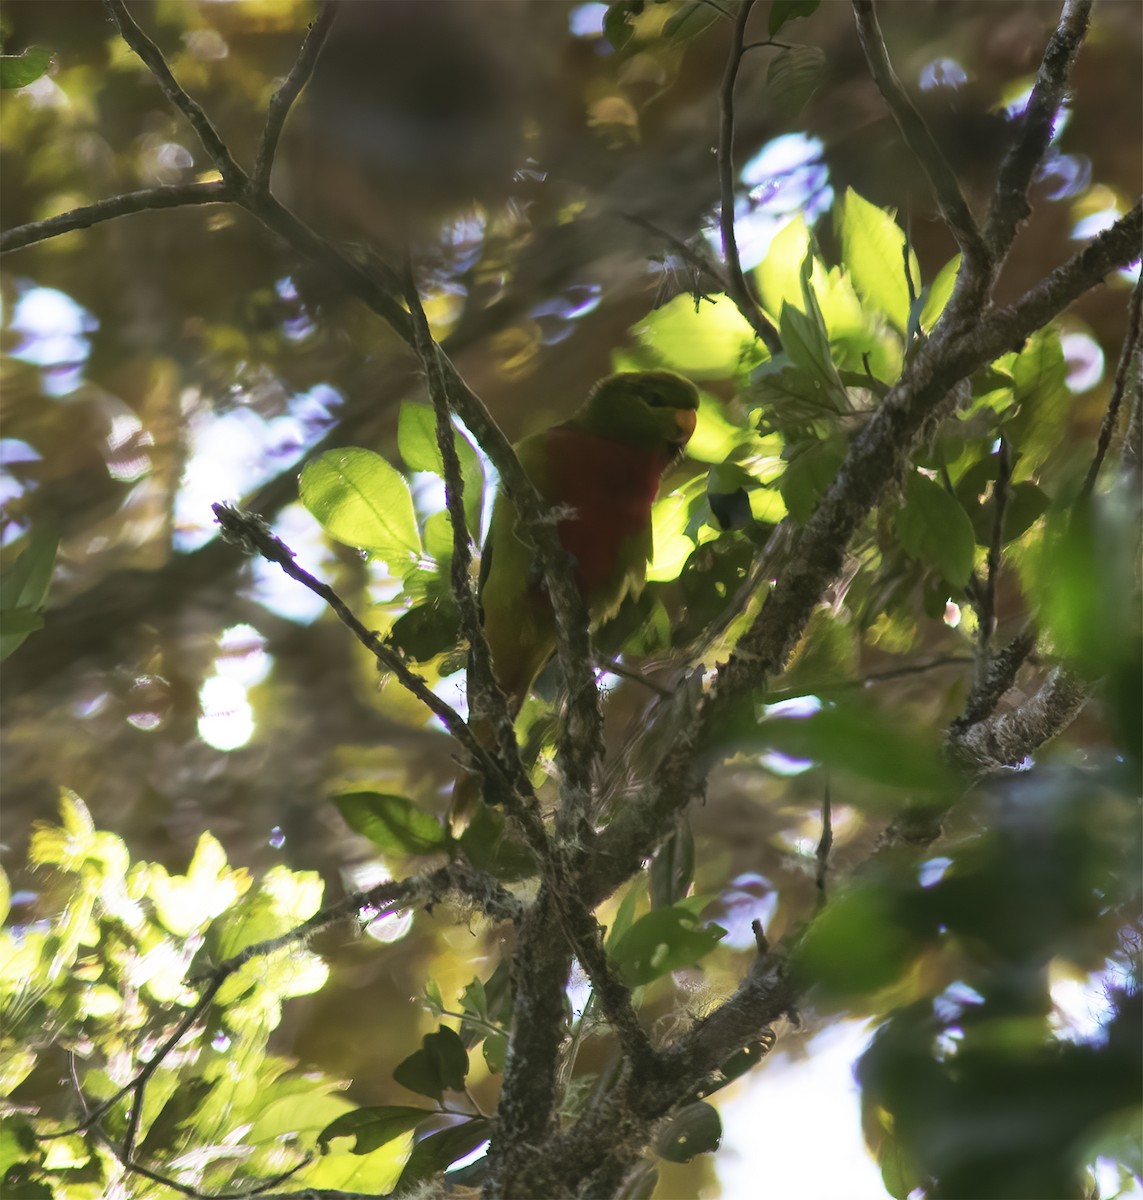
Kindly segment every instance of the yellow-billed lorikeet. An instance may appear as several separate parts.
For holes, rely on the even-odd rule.
[[[575,563],[575,580],[587,604],[593,629],[614,615],[626,597],[640,595],[653,549],[651,511],[663,471],[678,458],[695,428],[699,394],[693,383],[667,370],[613,374],[596,384],[582,406],[568,420],[521,440],[515,448],[519,461],[545,500],[552,506],[573,510],[557,524],[559,538]],[[555,647],[554,615],[531,548],[517,529],[517,512],[502,489],[496,496],[489,533],[482,552],[479,590],[484,631],[490,648],[494,673],[514,717]],[[468,810],[479,791],[476,778],[466,773],[458,780],[453,812]],[[473,728],[483,743],[492,744],[492,730],[478,719]]]

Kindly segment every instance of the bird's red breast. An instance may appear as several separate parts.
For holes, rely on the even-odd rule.
[[[558,427],[551,429],[548,440],[548,477],[552,485],[549,495],[553,503],[575,509],[575,516],[561,521],[558,527],[561,542],[576,562],[576,583],[586,598],[613,581],[620,551],[625,541],[646,531],[662,474],[669,462],[669,450],[628,445],[575,428]]]

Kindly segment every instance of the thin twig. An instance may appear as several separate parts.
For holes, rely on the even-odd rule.
[[[122,0],[102,0],[111,15],[121,36],[142,60],[156,80],[167,99],[182,112],[194,130],[207,153],[224,180],[233,187],[243,187],[249,180],[232,156],[227,146],[199,104],[191,98],[175,79],[162,53],[151,39],[137,24]]]
[[[524,776],[507,701],[496,683],[490,649],[482,627],[478,601],[471,579],[472,548],[464,510],[464,483],[437,346],[432,336],[417,289],[410,260],[406,271],[405,291],[413,326],[415,348],[424,370],[435,416],[437,442],[442,458],[445,486],[445,503],[452,530],[451,586],[460,616],[460,631],[470,648],[467,681],[470,715],[475,719],[488,718],[496,732],[496,743],[509,775]]]
[[[993,490],[994,516],[986,567],[986,578],[978,593],[977,613],[979,622],[978,643],[978,659],[979,669],[982,673],[987,670],[989,659],[989,649],[996,622],[996,599],[997,583],[1001,565],[1001,553],[1003,541],[1003,526],[1008,497],[1008,489],[1011,473],[1011,462],[1007,440],[1002,436],[999,440],[996,473]]]
[[[1065,96],[1070,73],[1086,34],[1092,5],[1090,0],[1065,0],[1059,21],[1045,49],[1033,89],[1024,112],[1018,120],[1016,132],[998,172],[989,218],[984,236],[995,265],[999,266],[1014,240],[1018,225],[1031,211],[1026,192],[1051,142],[1058,113]]]
[[[254,185],[261,190],[268,187],[279,140],[290,109],[312,74],[316,61],[336,16],[337,0],[324,0],[319,4],[317,17],[310,26],[298,56],[286,79],[274,94],[268,106],[266,121],[253,175]]]
[[[435,694],[421,677],[410,670],[396,650],[388,646],[373,632],[365,627],[333,589],[297,565],[293,551],[271,532],[261,519],[223,504],[214,504],[212,508],[225,536],[279,566],[287,575],[319,596],[373,655],[383,670],[393,673],[403,686],[429,709],[484,769],[501,778],[505,786],[512,786],[502,776],[497,763],[473,735],[467,724],[453,708]]]
[[[891,64],[872,0],[852,0],[859,38],[872,77],[889,107],[907,145],[923,169],[934,191],[942,217],[958,243],[966,262],[974,271],[985,268],[989,258],[985,244],[954,172],[923,118],[909,97]]]
[[[1127,327],[1122,346],[1110,398],[1100,429],[1095,453],[1079,493],[1081,501],[1092,494],[1100,469],[1108,451],[1118,420],[1120,410],[1132,372],[1132,365],[1140,345],[1141,302],[1143,298],[1143,274],[1134,286],[1128,308]]]
[[[678,256],[691,266],[698,276],[705,274],[714,282],[721,291],[729,293],[730,286],[718,263],[702,249],[692,246],[682,239],[639,214],[623,211],[618,214],[624,219],[638,226],[670,246]]]
[[[167,1187],[195,1200],[245,1200],[249,1197],[263,1196],[295,1175],[313,1162],[313,1153],[307,1153],[300,1162],[290,1168],[259,1184],[253,1184],[238,1192],[205,1193],[190,1185],[183,1184],[142,1165],[132,1159],[119,1158],[125,1170]],[[108,1147],[119,1157],[113,1144],[108,1139]]]
[[[0,253],[7,253],[75,230],[84,229],[106,221],[151,210],[160,210],[186,206],[229,202],[234,199],[233,187],[221,180],[178,185],[167,185],[121,194],[47,218],[18,226],[0,233]]]
[[[822,807],[822,830],[816,852],[817,869],[816,873],[817,907],[820,911],[827,901],[827,881],[829,857],[833,842],[831,792],[828,775],[825,784]]]
[[[744,277],[736,239],[735,224],[735,179],[733,153],[734,131],[734,91],[744,52],[744,34],[754,0],[741,0],[734,22],[731,46],[721,83],[719,100],[720,108],[718,158],[718,170],[720,189],[720,226],[727,278],[728,293],[748,323],[773,356],[781,352],[782,344],[777,330],[761,310]]]

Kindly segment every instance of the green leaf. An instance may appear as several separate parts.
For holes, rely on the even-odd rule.
[[[24,87],[33,82],[45,74],[51,65],[52,59],[52,52],[42,47],[31,46],[18,55],[0,55],[0,89],[12,89]]]
[[[355,792],[334,797],[334,803],[350,827],[367,838],[383,852],[411,855],[427,855],[445,850],[452,839],[437,820],[405,797],[377,792]]]
[[[402,1061],[393,1072],[394,1081],[411,1090],[441,1102],[444,1090],[463,1091],[469,1065],[468,1054],[458,1034],[447,1026],[440,1026],[436,1032],[423,1036],[422,1048]]]
[[[1016,356],[1007,356],[998,364],[1010,370],[1016,410],[1007,425],[1008,435],[1021,454],[1016,470],[1021,477],[1031,476],[1064,443],[1073,402],[1066,384],[1066,366],[1059,334],[1055,329],[1047,329],[1034,334]]]
[[[486,1037],[482,1044],[482,1051],[488,1070],[495,1074],[502,1073],[505,1065],[508,1043],[506,1035],[497,1034]]]
[[[465,988],[461,998],[462,1011],[484,1021],[488,1021],[487,999],[483,982],[477,976]]]
[[[652,907],[656,909],[666,908],[685,897],[693,881],[695,864],[695,841],[689,822],[684,818],[655,854],[650,873],[650,890]]]
[[[845,456],[845,441],[838,436],[824,440],[805,443],[789,447],[790,462],[779,481],[779,489],[789,512],[800,525],[808,520],[821,497],[836,478]]]
[[[454,1162],[469,1155],[491,1136],[492,1122],[482,1118],[476,1118],[432,1134],[417,1143],[393,1191],[394,1196],[406,1195],[417,1184],[445,1170]]]
[[[721,1141],[722,1129],[719,1114],[713,1106],[702,1101],[698,1101],[685,1107],[671,1117],[657,1134],[654,1149],[659,1156],[669,1161],[680,1163],[688,1162],[698,1154],[717,1150]]]
[[[901,334],[907,331],[910,305],[909,289],[905,271],[905,234],[891,214],[871,204],[850,188],[835,210],[835,222],[842,249],[842,260],[858,293],[866,303],[879,310]],[[914,254],[909,253],[910,272],[915,288],[920,286],[920,270]]]
[[[425,662],[456,647],[459,640],[459,611],[451,594],[438,596],[409,610],[395,621],[389,633],[390,640],[407,656],[416,662]]]
[[[795,46],[781,51],[771,60],[767,77],[767,83],[773,105],[784,117],[791,118],[796,117],[821,83],[825,61],[824,51],[815,46]]]
[[[367,1154],[413,1129],[424,1120],[435,1115],[434,1110],[408,1106],[378,1106],[358,1109],[341,1115],[323,1129],[317,1139],[317,1145],[324,1153],[332,1140],[338,1137],[355,1137],[352,1153],[359,1155]]]
[[[60,540],[54,530],[45,530],[32,533],[28,543],[12,565],[0,573],[0,661],[6,658],[20,646],[30,633],[42,627],[42,620],[37,624],[36,612],[46,603]]]
[[[410,493],[406,480],[381,456],[365,449],[349,448],[328,451],[305,465],[300,477],[300,497],[304,505],[332,537],[344,544],[369,550],[384,560],[393,573],[403,574],[422,552]]]
[[[401,405],[398,423],[398,447],[403,459],[411,470],[432,472],[444,479],[443,460],[437,438],[435,409],[429,405],[407,402]],[[463,501],[466,521],[470,535],[478,542],[480,537],[484,482],[484,470],[479,456],[469,439],[458,430],[454,430],[454,442],[461,470],[464,492]]]
[[[640,918],[616,943],[611,954],[629,986],[641,986],[672,971],[692,965],[712,950],[725,934],[726,930],[715,924],[705,925],[685,906],[677,904],[671,907],[654,910]]]
[[[952,294],[961,262],[961,257],[958,253],[940,269],[927,291],[920,316],[921,329],[926,333],[930,332],[943,312]]]
[[[1029,482],[1022,482],[1008,485],[1001,532],[1001,544],[1007,544],[1028,530],[1049,508],[1051,501],[1047,494],[1036,484]],[[978,544],[984,546],[991,545],[995,520],[996,501],[994,495],[985,501],[968,509]]]
[[[811,15],[819,7],[820,0],[772,0],[769,15],[768,31],[771,38],[775,37],[785,25],[795,19]]]
[[[792,693],[808,694],[852,679],[857,672],[859,655],[858,633],[854,623],[833,615],[830,606],[821,606],[813,612],[806,630],[785,673],[775,681],[774,688],[783,694]]]
[[[663,25],[662,35],[675,43],[679,43],[699,35],[712,25],[719,17],[718,11],[703,0],[693,0],[674,13]]]
[[[508,882],[530,877],[538,871],[535,859],[530,850],[518,839],[510,836],[503,816],[482,803],[460,837],[459,844],[466,857],[477,869],[486,871],[497,879]]]
[[[640,14],[643,10],[645,0],[615,0],[608,8],[603,20],[603,33],[615,51],[621,51],[634,34],[634,28],[628,21],[628,17]]]
[[[915,472],[909,477],[905,490],[905,503],[897,512],[895,520],[898,540],[907,553],[914,558],[937,567],[950,584],[963,589],[973,572],[975,535],[971,521],[959,501],[932,479]]]
[[[642,886],[642,879],[638,875],[629,885],[618,908],[615,916],[607,933],[605,945],[609,953],[632,926]]]
[[[848,395],[833,363],[828,331],[810,281],[813,265],[812,257],[807,253],[801,269],[801,284],[803,305],[801,309],[788,302],[783,305],[779,325],[785,353],[792,362],[803,370],[820,387],[821,405],[824,411],[845,412],[851,408]]]
[[[754,332],[730,299],[721,295],[701,301],[696,312],[695,301],[688,295],[679,295],[647,317],[634,331],[640,342],[651,349],[663,364],[695,378],[723,378],[734,373],[743,365],[752,365],[766,357],[766,351],[756,340]]]
[[[939,791],[951,781],[941,755],[939,740],[930,730],[903,728],[900,722],[888,720],[885,715],[865,707],[859,708],[838,705],[804,718],[772,718],[762,723],[759,730],[762,743],[792,758],[808,760],[830,768],[847,771],[879,783],[902,788]],[[897,803],[896,798],[886,797],[887,803]]]
[[[800,986],[817,985],[827,997],[837,1000],[855,999],[873,993],[897,981],[923,946],[923,939],[900,919],[903,900],[889,885],[876,881],[853,886],[832,899],[811,924],[793,950],[790,961],[792,974]]]

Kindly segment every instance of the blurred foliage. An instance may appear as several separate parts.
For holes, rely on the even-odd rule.
[[[197,1000],[186,973],[295,926],[333,894],[456,856],[511,883],[532,879],[536,864],[491,810],[456,837],[443,818],[456,748],[337,625],[296,610],[270,575],[213,541],[208,502],[240,494],[449,700],[460,704],[462,669],[434,413],[393,336],[277,243],[223,209],[137,215],[19,252],[3,275],[3,623],[6,811],[15,885],[3,954],[3,1190],[14,1197],[170,1194],[120,1166],[97,1131],[74,1132],[81,1111],[126,1086]],[[743,698],[703,750],[709,798],[599,915],[649,1028],[737,986],[763,901],[770,941],[794,934],[794,966],[808,990],[791,1046],[842,1011],[879,1022],[859,1068],[865,1133],[891,1196],[1113,1196],[1091,1165],[1115,1163],[1124,1194],[1143,1167],[1138,1137],[1140,647],[1135,512],[1115,495],[1110,461],[1093,498],[1077,505],[1122,333],[1126,281],[1115,279],[1071,313],[973,376],[888,503],[858,531],[842,574],[768,694]],[[739,157],[804,130],[819,184],[797,191],[787,161],[741,184],[739,222],[770,221],[751,280],[786,349],[771,360],[728,297],[705,290],[691,263],[620,212],[707,248],[718,189],[709,152],[727,33],[712,4],[618,0],[587,33],[570,33],[565,5],[393,4],[381,39],[364,4],[289,127],[274,185],[325,234],[388,249],[404,222],[432,328],[513,437],[564,416],[607,371],[671,367],[703,388],[695,435],[656,503],[649,587],[597,637],[608,663],[609,814],[643,781],[702,682],[696,666],[725,658],[765,597],[757,557],[779,520],[804,524],[839,473],[847,447],[948,303],[959,259],[871,100],[847,6],[775,0],[755,20],[784,45],[751,49],[739,83]],[[138,1119],[136,1157],[146,1168],[209,1193],[250,1187],[298,1166],[288,1187],[409,1190],[483,1145],[506,1056],[512,997],[500,935],[473,917],[471,931],[419,912],[411,927],[382,916],[350,945],[330,936],[253,960],[232,976],[153,1074]],[[6,227],[136,187],[198,179],[210,165],[94,4],[8,2],[4,34],[2,181]],[[1138,105],[1123,102],[1123,79],[1140,79],[1136,12],[1103,5],[1000,295],[1022,288],[1072,251],[1075,230],[1127,205],[1139,177]],[[1047,660],[1026,665],[1005,705],[1029,696],[1055,660],[1099,681],[1098,703],[1028,771],[967,797],[940,757],[939,734],[962,708],[977,632],[973,600],[995,530],[1001,438],[1008,457],[996,642],[1037,619]],[[890,40],[903,77],[963,61],[967,83],[917,92],[970,196],[1037,58],[1054,4],[915,7]],[[288,70],[311,10],[304,2],[161,3],[132,6],[241,158],[253,154],[273,82]],[[711,1095],[759,1063],[768,1041],[736,1055],[663,1129],[631,1196],[698,1194],[722,1130]],[[590,993],[569,990],[561,1113],[570,1119],[613,1081],[613,1041]],[[550,775],[560,701],[549,673],[517,722],[526,762],[541,789]],[[939,844],[871,855],[884,822],[902,811],[931,820],[956,802]],[[496,480],[466,430],[456,429],[469,525],[479,532]],[[828,904],[814,917],[823,792],[834,811]],[[253,732],[221,746],[209,731],[244,711]],[[131,1105],[118,1098],[101,1123],[121,1144]],[[88,799],[65,793],[60,826],[40,822],[64,781]],[[449,1177],[478,1184],[480,1160]]]

